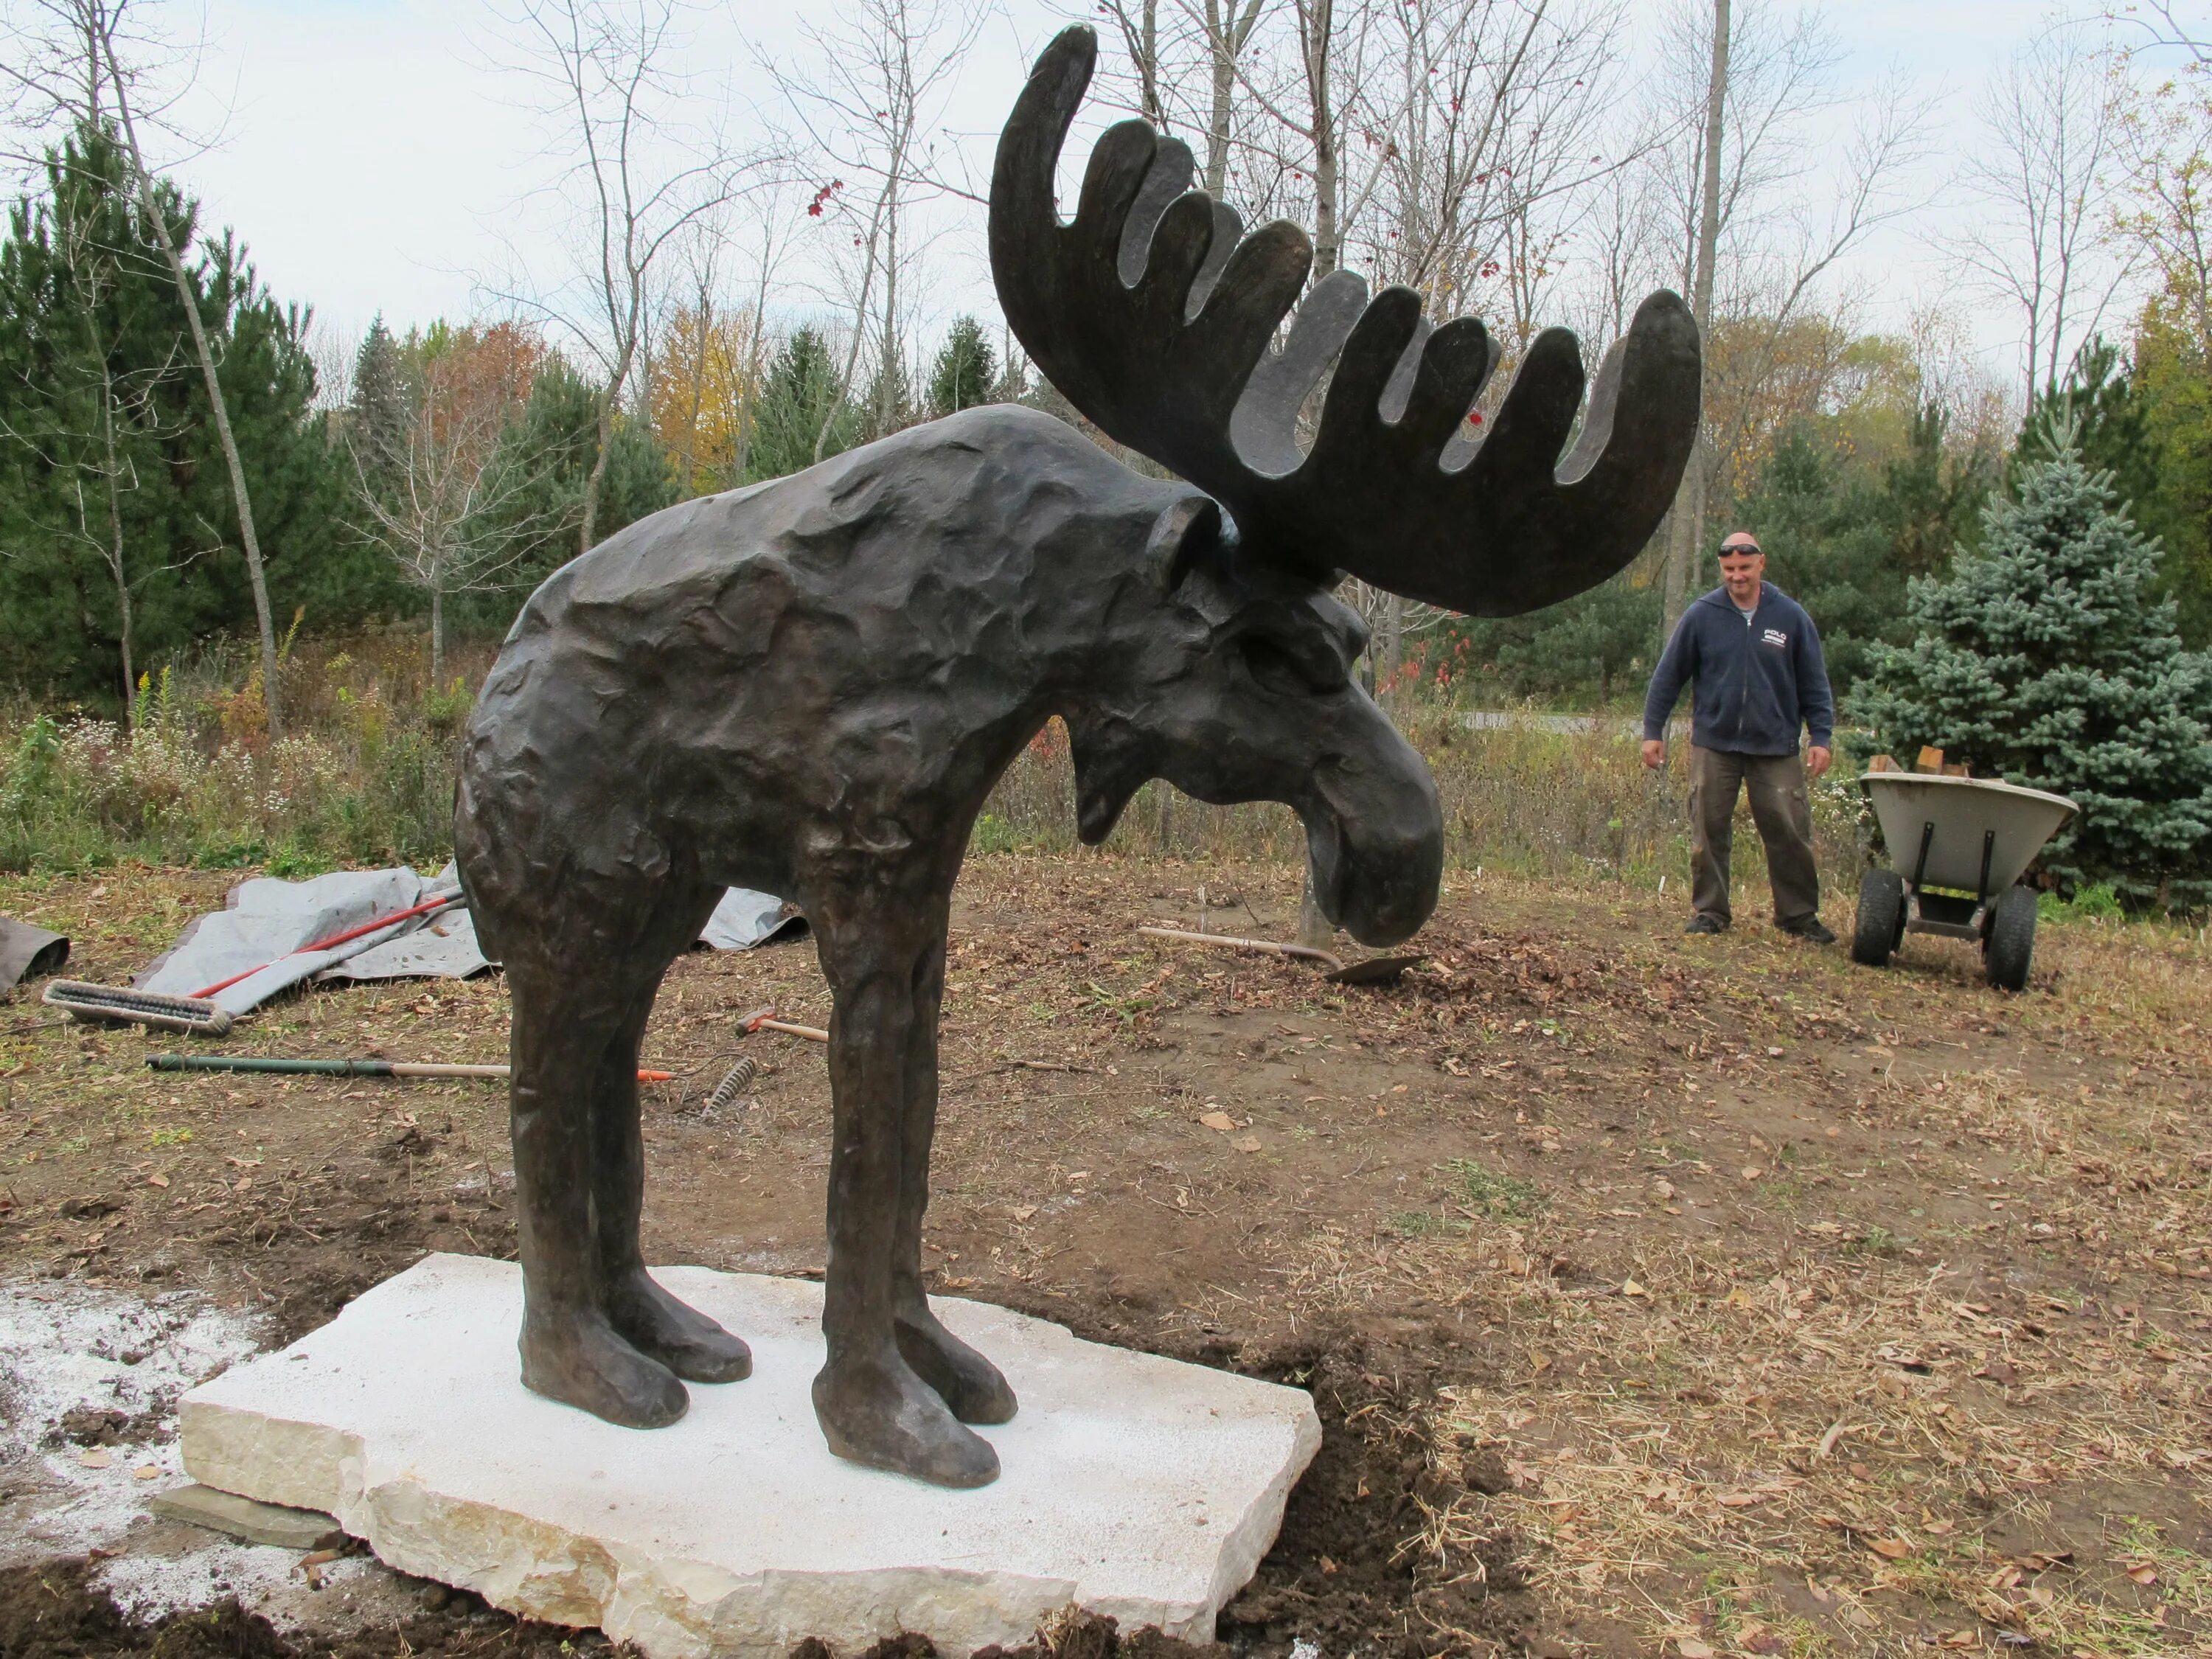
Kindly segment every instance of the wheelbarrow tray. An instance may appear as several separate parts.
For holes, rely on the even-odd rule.
[[[2001,892],[2015,883],[2051,837],[2061,830],[2078,809],[2067,797],[1992,780],[1891,771],[1866,773],[1861,779],[1881,826],[1893,866],[1911,884],[1982,896]],[[1928,837],[1925,862],[1920,861],[1923,836]]]

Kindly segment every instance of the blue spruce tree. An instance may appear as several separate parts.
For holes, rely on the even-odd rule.
[[[2114,494],[2112,474],[2085,464],[2075,425],[2062,413],[2039,433],[2041,454],[2018,469],[2015,499],[1994,495],[1984,507],[1982,550],[1959,550],[1949,577],[1915,579],[1907,605],[1917,637],[1909,647],[1876,647],[1856,705],[1881,748],[1905,759],[1930,744],[1986,776],[2072,796],[2081,812],[2045,854],[2044,869],[2064,888],[2108,882],[2130,903],[2195,908],[2212,896],[2212,661],[2182,649],[2172,599],[2157,597],[2158,544],[2141,535]]]

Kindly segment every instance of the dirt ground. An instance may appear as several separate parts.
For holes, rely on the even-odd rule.
[[[1674,908],[1651,895],[1455,876],[1418,945],[1431,957],[1392,989],[1340,989],[1302,965],[1140,937],[1147,921],[1287,937],[1297,872],[1080,857],[976,860],[956,912],[945,1019],[944,1103],[928,1244],[937,1288],[1050,1316],[1087,1335],[1310,1387],[1328,1431],[1275,1548],[1221,1625],[1240,1655],[1445,1654],[1896,1654],[1934,1649],[2107,1656],[2212,1654],[2211,1154],[2202,1129],[2212,1052],[2212,974],[2200,939],[2150,927],[2046,927],[2029,994],[1990,991],[1967,946],[1915,938],[1879,973],[1749,922],[1723,939],[1684,939]],[[51,1024],[27,998],[0,1013],[0,1279],[198,1291],[289,1340],[428,1249],[512,1254],[511,1183],[498,1086],[150,1075],[143,1059],[181,1040]],[[648,1097],[650,1259],[799,1274],[820,1271],[829,1101],[820,1049],[768,1033],[738,1041],[732,1017],[762,1005],[818,1024],[829,1005],[811,945],[681,961],[660,998],[646,1060],[681,1073]],[[470,983],[318,990],[273,1008],[222,1046],[237,1053],[503,1060],[505,992],[495,975]],[[93,878],[0,883],[0,909],[72,933],[72,974],[119,982],[225,890],[222,874],[119,870]],[[0,1655],[50,1597],[79,1652],[279,1653],[291,1639],[246,1620],[234,1639],[116,1623],[76,1568],[59,1563],[0,1577]],[[461,1599],[315,1651],[533,1653],[557,1641]],[[764,1062],[744,1099],[709,1113],[703,1098],[740,1051]]]

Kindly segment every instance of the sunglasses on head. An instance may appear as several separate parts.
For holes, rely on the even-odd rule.
[[[1733,555],[1763,556],[1763,550],[1758,544],[1751,542],[1732,542],[1723,544],[1719,550],[1719,556],[1724,557]]]

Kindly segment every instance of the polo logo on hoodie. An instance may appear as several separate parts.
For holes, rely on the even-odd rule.
[[[1770,628],[1763,631],[1763,642],[1774,647],[1786,647],[1787,636],[1783,631]]]

